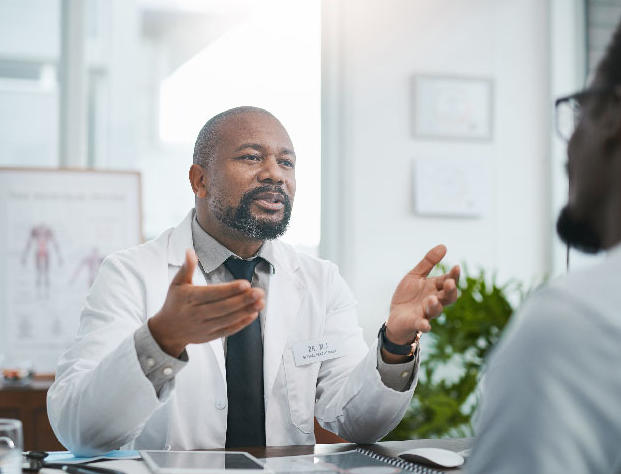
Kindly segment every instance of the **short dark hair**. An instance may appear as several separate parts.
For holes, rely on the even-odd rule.
[[[617,85],[621,85],[621,21],[617,26],[611,40],[606,49],[606,51],[596,70],[595,80],[598,84],[596,85],[612,87]]]
[[[219,128],[220,124],[230,117],[246,113],[262,113],[274,118],[273,114],[262,108],[251,106],[239,106],[220,113],[216,115],[207,121],[200,131],[197,137],[194,148],[193,157],[193,163],[206,167],[213,158],[219,137]]]

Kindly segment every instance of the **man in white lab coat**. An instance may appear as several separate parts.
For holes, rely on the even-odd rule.
[[[181,224],[145,244],[112,254],[104,261],[85,303],[77,339],[59,361],[56,380],[48,393],[48,413],[56,435],[73,452],[84,455],[125,447],[160,449],[189,449],[314,443],[314,417],[325,428],[353,442],[372,443],[387,434],[402,418],[416,385],[419,356],[417,337],[430,329],[429,321],[457,298],[458,266],[440,277],[426,277],[447,251],[442,245],[435,248],[400,282],[393,296],[388,317],[371,349],[367,348],[358,325],[353,296],[334,264],[296,252],[293,248],[275,239],[286,230],[295,193],[295,152],[287,132],[275,117],[263,109],[242,106],[219,114],[206,123],[198,136],[189,177],[197,205]]]

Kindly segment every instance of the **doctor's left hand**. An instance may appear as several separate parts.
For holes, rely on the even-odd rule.
[[[445,307],[455,302],[458,296],[457,284],[460,276],[460,266],[455,266],[447,273],[437,277],[428,278],[430,271],[442,260],[447,251],[445,245],[438,245],[429,251],[421,261],[411,271],[406,274],[397,287],[393,295],[390,308],[390,313],[386,326],[386,336],[392,343],[405,345],[414,341],[418,331],[427,332],[431,329],[430,320],[440,315]]]

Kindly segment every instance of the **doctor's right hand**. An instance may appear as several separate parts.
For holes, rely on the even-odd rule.
[[[178,357],[189,343],[202,343],[233,334],[253,322],[265,305],[265,295],[262,289],[251,287],[247,280],[236,280],[227,283],[202,286],[192,285],[192,279],[197,263],[197,258],[193,250],[187,249],[185,257],[185,262],[171,282],[164,305],[158,313],[148,320],[148,327],[153,337],[164,351],[174,357]]]

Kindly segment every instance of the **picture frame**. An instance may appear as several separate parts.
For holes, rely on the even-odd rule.
[[[490,141],[493,136],[493,80],[486,78],[431,75],[414,75],[412,79],[412,135],[418,138],[481,141]]]
[[[82,306],[102,260],[113,251],[139,244],[143,240],[142,231],[141,176],[139,172],[44,168],[0,168],[0,221],[3,230],[0,234],[0,354],[4,359],[4,364],[30,365],[35,373],[53,373],[58,357],[76,336]]]
[[[413,164],[412,186],[412,195],[415,214],[422,217],[482,218],[489,213],[489,207],[491,192],[491,181],[490,170],[484,159],[477,157],[428,157],[416,159]]]

